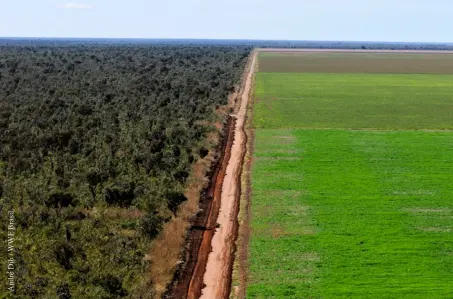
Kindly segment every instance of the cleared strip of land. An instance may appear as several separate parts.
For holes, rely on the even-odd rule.
[[[453,54],[453,51],[445,50],[402,50],[380,49],[321,49],[299,48],[258,48],[257,51],[261,53],[282,53],[286,54],[295,53],[304,53],[308,52],[329,53],[341,52],[352,53],[391,53],[395,54],[402,53],[416,53],[439,54]]]
[[[414,51],[361,51],[343,50],[339,51],[305,50],[307,51],[281,52],[265,52],[260,54],[260,72],[296,72],[319,73],[385,73],[430,74],[453,74],[453,52],[446,51],[442,52]]]
[[[212,251],[209,255],[206,266],[206,271],[203,279],[205,286],[202,291],[201,298],[211,299],[212,298],[225,299],[229,297],[230,293],[232,269],[234,260],[235,245],[238,229],[238,220],[237,220],[241,190],[241,180],[240,180],[246,147],[247,137],[244,129],[248,102],[252,85],[252,81],[257,55],[255,51],[251,55],[250,69],[247,76],[239,108],[235,116],[236,120],[234,131],[234,142],[231,148],[231,153],[222,186],[221,203],[219,214],[217,219],[218,227],[215,231],[212,241]]]

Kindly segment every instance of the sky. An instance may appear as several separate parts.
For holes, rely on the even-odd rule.
[[[187,38],[309,40],[414,42],[453,42],[453,0],[271,0],[128,0],[74,0],[73,2],[45,0],[0,0],[0,37],[67,37],[110,38]]]

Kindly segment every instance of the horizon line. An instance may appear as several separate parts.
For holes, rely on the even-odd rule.
[[[375,41],[369,40],[311,40],[283,39],[271,39],[249,38],[251,39],[243,38],[181,38],[167,37],[163,38],[155,37],[38,37],[16,36],[0,36],[0,40],[8,39],[21,40],[32,40],[47,39],[45,40],[60,39],[74,40],[78,39],[93,40],[99,39],[104,40],[196,40],[200,40],[207,41],[211,40],[216,41],[243,41],[266,42],[310,42],[333,43],[374,43],[397,44],[437,44],[435,45],[444,44],[453,45],[453,42],[443,42],[413,41],[385,41],[379,40]]]

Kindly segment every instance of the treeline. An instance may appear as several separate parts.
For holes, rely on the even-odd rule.
[[[106,45],[86,44],[58,46],[37,43],[32,45],[0,46],[0,233],[2,241],[7,241],[8,210],[14,210],[16,231],[14,245],[16,298],[139,298],[146,282],[145,273],[150,265],[144,258],[150,242],[159,232],[163,224],[175,214],[179,205],[186,200],[183,191],[193,162],[207,154],[206,135],[216,129],[212,124],[218,119],[216,109],[227,103],[228,96],[238,83],[251,48],[246,46],[195,45],[179,46],[139,45]],[[0,297],[9,297],[6,267],[1,267]],[[5,262],[9,256],[2,250],[0,257]]]
[[[258,48],[301,48],[324,49],[362,49],[385,50],[453,50],[453,43],[431,43],[409,42],[383,42],[337,41],[321,41],[287,40],[234,40],[184,39],[135,39],[131,38],[127,39],[91,38],[75,38],[65,39],[61,38],[57,39],[53,38],[0,38],[0,45],[11,45],[32,46],[45,44],[59,46],[72,46],[76,44],[83,44],[87,45],[94,44],[117,45],[176,45],[180,46],[195,45],[211,45],[214,43],[217,45],[229,46],[240,45]]]

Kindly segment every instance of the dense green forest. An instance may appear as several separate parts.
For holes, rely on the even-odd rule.
[[[193,162],[207,154],[205,137],[216,128],[211,124],[219,118],[215,109],[227,103],[228,96],[239,82],[251,47],[235,45],[117,45],[83,44],[55,45],[36,42],[30,45],[0,45],[0,233],[3,244],[7,244],[9,217],[8,211],[14,211],[15,298],[139,298],[147,286],[145,273],[150,265],[144,258],[152,239],[156,237],[163,224],[177,213],[177,207],[186,200],[183,191]],[[6,266],[1,266],[0,298],[10,298]],[[7,250],[1,250],[0,259],[4,262],[10,257]]]

